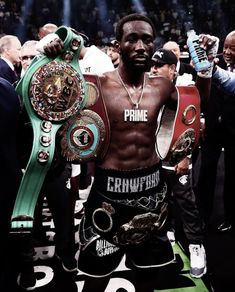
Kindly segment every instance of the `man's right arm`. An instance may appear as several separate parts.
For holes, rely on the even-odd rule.
[[[214,61],[216,58],[216,56],[218,48],[219,39],[214,36],[201,34],[200,37],[201,46],[205,48],[207,51],[208,59],[212,62],[213,66],[211,66],[211,73],[213,82],[216,83],[219,88],[229,94],[234,94],[235,92],[235,75],[233,72],[229,72],[217,66]],[[201,73],[202,77],[203,77],[204,73]]]
[[[38,50],[41,54],[45,54],[49,57],[56,57],[62,52],[63,48],[63,42],[56,33],[52,33],[47,35],[38,42],[36,46],[37,52]]]

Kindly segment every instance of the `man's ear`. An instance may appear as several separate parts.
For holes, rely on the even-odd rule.
[[[120,43],[116,40],[115,39],[114,45],[113,45],[115,49],[116,49],[119,54],[120,52]]]
[[[171,64],[170,67],[170,68],[174,73],[176,70],[176,65],[175,64]]]

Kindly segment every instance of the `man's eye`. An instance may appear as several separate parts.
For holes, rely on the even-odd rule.
[[[144,40],[145,45],[146,44],[150,44],[153,43],[153,39],[152,38],[148,38]]]
[[[129,38],[128,41],[128,42],[133,43],[137,42],[135,41],[137,40],[133,38]]]

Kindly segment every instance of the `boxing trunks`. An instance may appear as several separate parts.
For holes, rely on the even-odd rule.
[[[79,269],[93,275],[106,275],[114,270],[117,266],[125,252],[129,263],[133,266],[140,268],[156,267],[168,264],[174,260],[174,256],[171,245],[166,236],[165,223],[167,216],[167,188],[160,170],[161,164],[147,168],[128,171],[124,171],[96,168],[93,186],[85,206],[85,213],[80,225],[79,236],[81,246],[78,264]],[[94,263],[90,268],[88,263]]]

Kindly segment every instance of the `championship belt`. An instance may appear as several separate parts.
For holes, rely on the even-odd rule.
[[[80,110],[84,107],[87,97],[87,91],[85,81],[78,64],[79,56],[83,43],[82,37],[67,27],[61,25],[55,33],[64,41],[64,48],[62,53],[54,59],[43,56],[40,58],[35,58],[16,88],[18,94],[23,97],[24,103],[32,125],[34,137],[31,155],[21,182],[16,199],[12,216],[12,230],[18,232],[30,232],[33,226],[33,219],[35,207],[41,188],[52,161],[54,155],[56,134],[59,128],[71,117],[78,114]]]
[[[198,90],[195,86],[177,86],[178,96],[178,102],[176,111],[166,106],[164,107],[159,125],[156,136],[156,150],[160,158],[168,160],[171,165],[175,165],[180,162],[183,158],[192,153],[192,151],[196,146],[198,144],[200,132],[200,98]]]
[[[67,121],[63,127],[61,143],[62,155],[66,157],[70,161],[85,162],[89,160],[90,161],[98,157],[101,158],[105,155],[109,144],[110,132],[110,128],[108,116],[102,94],[99,77],[95,75],[83,75],[86,81],[87,91],[87,101],[84,109]]]

